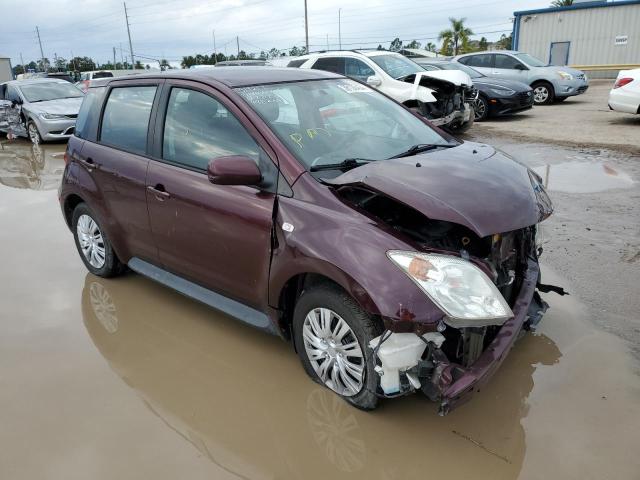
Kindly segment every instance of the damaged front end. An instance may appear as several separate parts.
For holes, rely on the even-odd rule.
[[[386,331],[370,342],[380,379],[377,394],[383,397],[395,397],[419,391],[440,404],[440,414],[445,414],[480,388],[497,369],[523,331],[534,329],[548,307],[536,290],[564,292],[541,284],[538,257],[542,250],[536,243],[537,224],[551,214],[552,206],[537,177],[525,169],[519,174],[514,166],[493,154],[483,162],[501,162],[503,179],[508,177],[506,166],[513,167],[511,187],[520,184],[518,196],[509,193],[510,203],[495,197],[484,205],[470,200],[478,197],[470,180],[466,189],[458,182],[457,190],[464,193],[442,201],[450,186],[435,182],[431,189],[425,182],[441,164],[424,155],[420,160],[421,167],[406,170],[414,176],[407,176],[401,190],[383,176],[387,168],[394,167],[397,177],[409,163],[365,166],[357,177],[355,171],[332,181],[339,197],[411,247],[411,251],[390,251],[386,254],[442,312],[442,317],[428,328],[420,327],[411,332],[397,330],[393,323],[385,323]],[[411,178],[424,170],[425,176],[413,181],[432,194],[428,197],[411,190]],[[488,181],[487,165],[477,175]],[[447,168],[455,168],[450,157]],[[505,233],[490,234],[505,228]]]
[[[471,125],[474,117],[472,107],[478,95],[477,90],[473,87],[471,79],[464,72],[456,71],[443,71],[441,72],[423,72],[409,75],[399,80],[413,84],[411,99],[414,100],[404,103],[423,116],[430,120],[433,125],[444,127],[451,131],[459,131]],[[422,101],[420,93],[423,87],[429,89],[436,101]]]

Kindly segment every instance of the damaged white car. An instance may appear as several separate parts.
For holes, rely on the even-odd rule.
[[[383,50],[370,51],[334,51],[314,53],[299,57],[289,62],[288,66],[328,71],[341,74],[367,84],[429,119],[432,124],[443,128],[451,133],[462,133],[472,125],[474,120],[473,105],[477,95],[470,77],[462,71],[427,71],[416,63],[400,54]]]

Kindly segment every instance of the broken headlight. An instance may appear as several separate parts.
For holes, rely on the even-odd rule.
[[[413,280],[448,317],[445,322],[454,327],[464,327],[494,325],[500,325],[514,314],[496,287],[482,270],[469,261],[454,256],[394,250],[387,252],[388,257]]]

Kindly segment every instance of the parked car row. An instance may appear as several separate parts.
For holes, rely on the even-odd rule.
[[[514,114],[541,105],[564,101],[571,96],[583,94],[589,87],[588,79],[583,72],[566,67],[549,66],[528,54],[515,51],[477,52],[450,57],[406,57],[398,53],[379,50],[365,51],[324,51],[297,57],[288,63],[288,67],[328,71],[346,76],[379,90],[452,134],[459,134],[470,128],[474,121],[482,121],[492,117]],[[82,95],[97,80],[146,73],[150,70],[98,70],[83,73],[75,89],[62,80],[70,80],[59,74],[32,74],[32,78],[0,84],[0,130],[16,136],[25,136],[34,141],[67,139],[72,134]],[[640,70],[620,71],[609,98],[609,109],[629,113],[640,113]],[[224,61],[212,66],[198,65],[191,68],[196,70],[237,66],[271,66],[263,60]],[[42,92],[42,99],[34,91]]]

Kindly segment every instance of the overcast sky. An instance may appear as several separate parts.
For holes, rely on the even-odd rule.
[[[236,34],[240,39],[240,49],[250,52],[257,52],[275,47],[281,49],[304,44],[304,0],[224,0],[210,1],[178,0],[127,0],[127,7],[129,11],[134,54],[165,58],[178,62],[183,55],[212,52],[214,28],[217,49],[228,54],[236,53]],[[328,36],[329,48],[338,48],[338,8],[342,9],[342,48],[374,47],[380,43],[386,47],[393,38],[399,37],[404,41],[415,39],[424,44],[429,41],[437,43],[437,33],[448,26],[448,17],[467,17],[467,24],[476,34],[473,38],[486,37],[493,40],[512,30],[511,18],[514,11],[548,6],[551,0],[370,0],[366,2],[351,0],[308,0],[310,50],[326,49]],[[19,64],[21,52],[25,63],[40,57],[35,28],[39,27],[45,56],[53,61],[54,53],[68,59],[71,55],[92,57],[102,63],[113,58],[112,47],[122,48],[128,56],[128,43],[123,3],[115,0],[56,0],[34,1],[0,0],[3,22],[0,31],[0,54],[11,56],[13,65]]]

